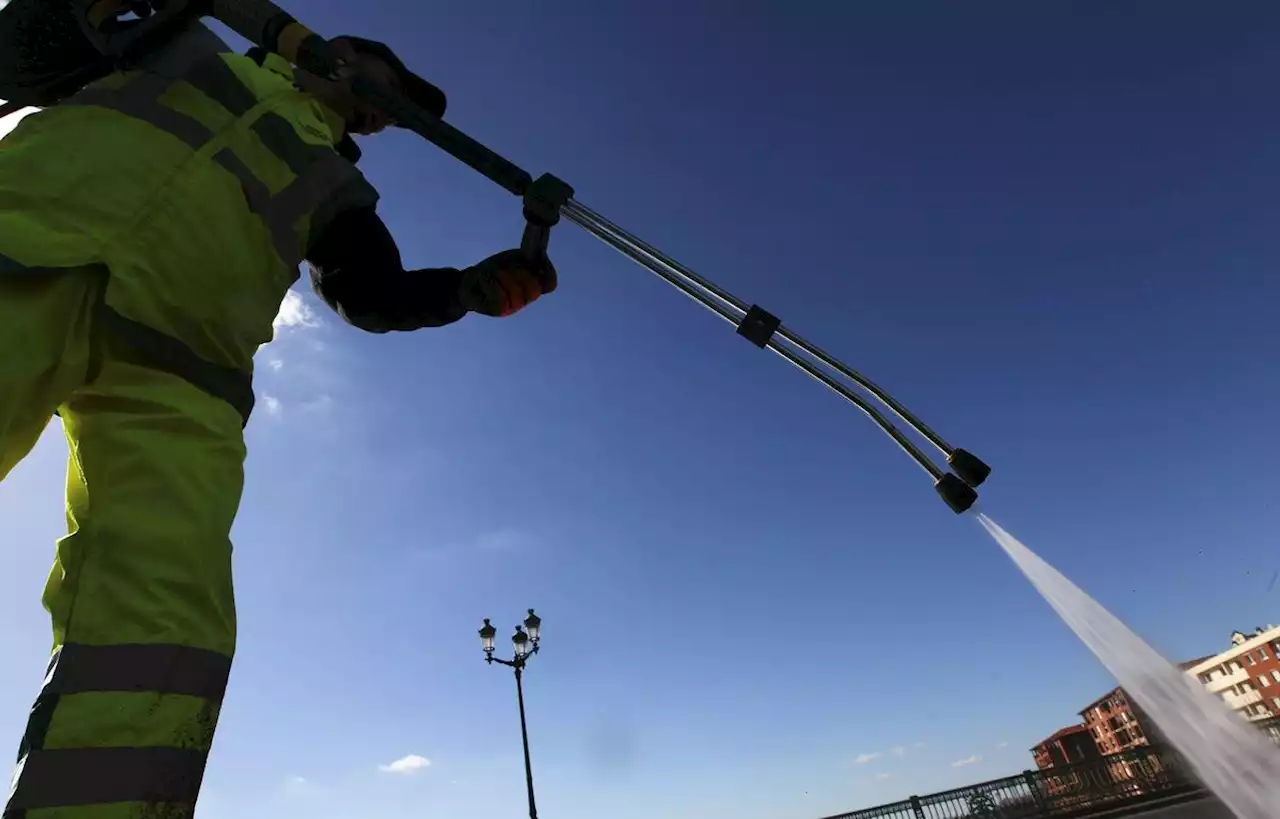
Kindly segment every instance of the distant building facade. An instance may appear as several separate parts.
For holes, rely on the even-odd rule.
[[[1085,724],[1064,727],[1031,749],[1038,768],[1044,770],[1096,759],[1100,756],[1098,748]]]
[[[1220,697],[1225,704],[1250,721],[1260,723],[1280,716],[1280,626],[1270,625],[1265,629],[1259,627],[1252,635],[1237,631],[1231,635],[1231,647],[1225,651],[1204,659],[1185,671],[1194,676],[1211,692]]]
[[[1100,754],[1087,726],[1081,724],[1064,727],[1031,749],[1037,766],[1042,771],[1067,767],[1075,764],[1100,759]],[[1077,771],[1068,769],[1060,775],[1049,775],[1042,780],[1049,797],[1079,790],[1082,785],[1082,779]]]
[[[1107,755],[1150,745],[1151,722],[1131,700],[1122,688],[1116,688],[1088,705],[1080,714],[1100,753]]]
[[[1230,647],[1222,652],[1181,663],[1177,666],[1185,673],[1195,678],[1227,705],[1280,744],[1280,626],[1269,625],[1250,634],[1239,631],[1232,633]],[[1063,729],[1031,749],[1038,768],[1043,769],[1165,743],[1154,723],[1122,688],[1114,688],[1079,712],[1083,723]],[[1080,746],[1087,739],[1096,747],[1093,756],[1086,756]]]

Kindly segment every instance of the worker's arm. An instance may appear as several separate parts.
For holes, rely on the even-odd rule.
[[[406,331],[446,325],[461,319],[468,311],[459,298],[463,273],[455,267],[405,271],[396,242],[373,207],[343,211],[335,216],[308,253],[312,285],[317,295],[350,324],[370,332]]]
[[[314,291],[347,322],[369,332],[407,331],[450,324],[472,311],[495,317],[511,315],[557,287],[556,270],[546,257],[534,265],[518,250],[503,251],[465,269],[443,268],[406,271],[390,233],[372,206],[341,212],[331,221],[307,255]]]

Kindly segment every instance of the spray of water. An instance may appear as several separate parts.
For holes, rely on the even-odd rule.
[[[1082,590],[983,513],[977,518],[1059,615],[1113,675],[1135,702],[1148,714],[1168,740],[1190,764],[1201,782],[1241,819],[1277,819],[1280,815],[1280,752],[1263,734],[1235,715],[1215,696],[1168,661]]]

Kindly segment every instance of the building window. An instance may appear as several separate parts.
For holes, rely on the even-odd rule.
[[[1276,709],[1280,712],[1280,697],[1273,697],[1272,702]]]
[[[1274,669],[1271,673],[1272,677],[1275,682],[1280,683],[1280,671]]]
[[[1258,651],[1259,660],[1264,662],[1268,659],[1268,655],[1265,646],[1261,646]]]
[[[1270,681],[1268,677],[1264,675],[1257,678],[1259,683],[1263,687],[1267,687],[1270,685]]]
[[[1232,661],[1230,664],[1230,668],[1232,673],[1241,671],[1242,667],[1238,661]]]
[[[1256,664],[1252,654],[1245,654],[1244,657],[1245,661],[1248,666],[1252,666]]]

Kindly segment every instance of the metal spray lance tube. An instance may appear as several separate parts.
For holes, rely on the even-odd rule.
[[[933,478],[936,490],[956,513],[965,511],[977,500],[974,488],[983,482],[991,469],[975,456],[948,443],[879,386],[783,326],[779,319],[756,305],[749,305],[575,200],[573,189],[551,174],[535,180],[528,173],[470,137],[372,79],[358,75],[352,79],[352,91],[390,114],[400,125],[416,132],[514,195],[523,196],[528,225],[523,246],[543,253],[549,230],[562,215],[653,272],[738,328],[738,332],[760,347],[770,349],[862,410]],[[337,76],[343,67],[326,41],[268,0],[209,0],[213,16],[249,40],[280,54],[294,64],[322,76]],[[867,400],[832,377],[833,373],[863,389],[945,454],[956,475],[941,469]]]
[[[561,209],[564,217],[642,265],[697,302],[732,324],[742,326],[751,311],[724,291],[703,285],[705,281],[646,244],[619,229],[576,201],[571,200]],[[959,513],[969,508],[976,499],[974,490],[956,476],[938,467],[899,429],[875,407],[862,397],[821,369],[804,356],[818,357],[799,344],[800,354],[791,345],[795,342],[776,332],[762,346],[771,350],[854,405],[867,415],[934,480],[935,488],[952,509]]]
[[[738,327],[739,333],[763,348],[768,348],[863,411],[933,479],[935,488],[949,506],[958,513],[969,509],[978,497],[973,489],[987,477],[990,468],[964,450],[947,446],[940,437],[880,388],[796,335],[783,330],[780,320],[756,306],[749,307],[743,302],[578,202],[571,198],[560,207],[563,216],[648,269],[705,307]],[[939,468],[887,418],[864,398],[832,377],[832,371],[868,391],[918,432],[945,452],[959,476]],[[815,364],[815,360],[826,367],[827,372]]]

